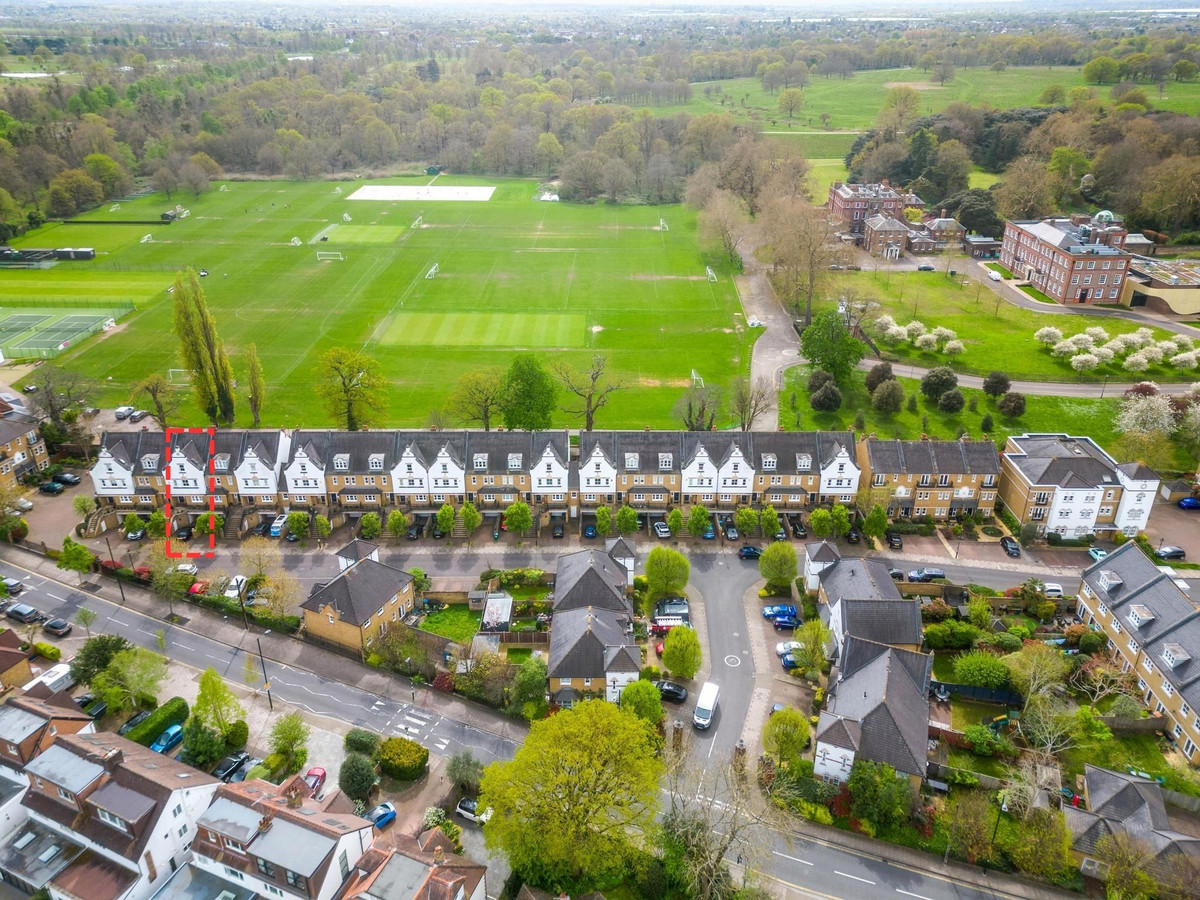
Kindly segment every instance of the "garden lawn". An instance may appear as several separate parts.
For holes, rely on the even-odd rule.
[[[952,708],[952,724],[955,731],[964,731],[968,726],[981,724],[984,719],[991,720],[997,716],[1005,714],[1008,710],[1002,705],[984,703],[952,696],[951,704]]]
[[[991,757],[980,757],[963,748],[949,747],[948,766],[998,778],[1006,778],[1010,768],[1004,761]]]
[[[449,606],[426,616],[421,625],[421,629],[447,638],[463,645],[469,644],[479,629],[483,611],[471,611],[467,605],[459,604]]]
[[[1013,379],[1072,382],[1103,382],[1107,377],[1122,382],[1143,380],[1191,382],[1197,379],[1197,371],[1179,371],[1163,363],[1153,365],[1144,373],[1131,373],[1121,367],[1120,358],[1095,369],[1083,379],[1071,369],[1069,359],[1054,358],[1048,348],[1034,341],[1034,332],[1045,326],[1057,327],[1068,337],[1099,324],[1112,336],[1135,331],[1143,324],[1117,319],[1034,312],[1012,305],[986,286],[968,259],[960,258],[950,261],[949,268],[973,273],[965,287],[961,278],[951,279],[945,274],[946,262],[938,263],[938,272],[837,272],[814,311],[835,308],[840,296],[876,302],[880,311],[893,317],[900,326],[917,319],[931,330],[940,325],[953,330],[965,345],[965,353],[953,359],[940,353],[921,351],[909,342],[892,345],[879,341],[878,329],[868,329],[885,359],[912,363],[927,368],[946,364],[961,372],[982,375],[996,369],[1008,372]],[[1153,328],[1156,341],[1174,336],[1169,332]]]
[[[506,652],[506,661],[511,665],[519,665],[531,658],[532,653],[532,649],[527,647],[514,647],[510,646]]]
[[[1085,765],[1089,764],[1124,772],[1130,768],[1154,776],[1167,776],[1166,787],[1200,797],[1200,782],[1194,773],[1181,771],[1172,767],[1164,757],[1159,744],[1159,738],[1152,734],[1124,734],[1114,733],[1110,740],[1072,749],[1060,754],[1060,761],[1065,781],[1070,776],[1083,773]]]
[[[951,683],[956,682],[954,671],[954,661],[958,654],[956,651],[934,651],[933,678],[939,681]]]
[[[598,352],[608,357],[608,372],[625,386],[598,415],[597,427],[679,427],[671,409],[696,374],[722,387],[748,369],[755,332],[747,329],[728,262],[699,248],[695,212],[682,206],[640,207],[536,202],[537,180],[442,176],[437,185],[497,187],[489,202],[351,201],[346,198],[364,183],[219,182],[201,196],[156,194],[89,212],[70,227],[52,223],[14,240],[15,246],[94,246],[97,259],[5,273],[5,299],[15,305],[99,298],[136,307],[118,329],[82,342],[59,357],[59,363],[100,383],[97,405],[135,403],[134,386],[146,377],[181,367],[168,288],[185,266],[208,269],[201,283],[237,378],[245,378],[245,348],[255,342],[267,382],[263,427],[320,427],[335,422],[314,396],[321,355],[333,347],[361,349],[378,361],[389,386],[386,411],[375,426],[421,426],[446,405],[458,377],[474,368],[507,366],[518,351],[534,349],[546,364],[561,362],[582,370]],[[154,220],[178,202],[191,214],[170,225],[99,225],[115,219]],[[177,420],[182,426],[206,424],[189,395]],[[371,184],[426,185],[427,176],[371,180]],[[577,418],[556,410],[554,426],[579,425]],[[250,427],[250,410],[242,404],[235,425]],[[317,260],[317,251],[340,251],[342,260]]]

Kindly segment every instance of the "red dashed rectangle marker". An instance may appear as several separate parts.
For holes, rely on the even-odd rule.
[[[167,522],[166,549],[166,556],[173,559],[190,558],[215,557],[215,428],[169,428],[165,430],[166,445],[165,490],[165,514]],[[207,469],[207,486],[209,525],[208,549],[203,551],[187,549],[173,552],[170,528],[172,519],[171,506],[172,497],[171,490],[171,444],[173,436],[186,434],[204,434],[208,436]]]

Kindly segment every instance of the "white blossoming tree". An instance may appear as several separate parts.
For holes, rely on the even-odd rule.
[[[1049,347],[1055,345],[1063,339],[1061,330],[1051,326],[1045,326],[1035,332],[1034,338],[1038,342]]]

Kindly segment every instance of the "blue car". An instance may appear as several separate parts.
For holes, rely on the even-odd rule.
[[[796,615],[785,615],[783,616],[778,616],[773,619],[773,625],[776,631],[785,630],[793,630],[797,628],[802,624]]]
[[[1108,555],[1107,551],[1100,548],[1091,547],[1088,551],[1088,555],[1095,561],[1103,561]]]
[[[597,538],[597,531],[595,525],[586,525],[583,531],[583,538]]]
[[[169,727],[154,741],[150,748],[153,752],[162,753],[166,753],[181,743],[183,739],[183,730],[182,725],[177,724]]]
[[[762,614],[765,619],[772,619],[781,616],[795,616],[797,612],[797,608],[793,605],[787,604],[779,604],[775,605],[770,605],[763,608]]]
[[[715,539],[716,534],[715,530],[713,526],[710,522],[706,527],[702,537],[707,540],[711,540]]]
[[[381,830],[394,822],[396,818],[396,810],[394,804],[389,801],[380,804],[370,809],[364,813],[364,818],[372,822],[375,827]]]
[[[782,666],[786,670],[790,670],[800,668],[800,663],[796,661],[797,660],[789,653],[781,657]]]
[[[1200,499],[1192,497],[1186,497],[1178,500],[1178,507],[1185,510],[1200,510]]]

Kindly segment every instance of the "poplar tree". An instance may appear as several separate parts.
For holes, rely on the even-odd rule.
[[[260,417],[263,404],[265,400],[266,387],[261,365],[257,352],[256,345],[252,343],[246,349],[246,360],[248,372],[249,390],[249,404],[253,419],[253,427],[258,428],[260,424]]]
[[[232,422],[234,417],[234,403],[232,370],[222,342],[217,333],[214,319],[209,311],[195,271],[189,268],[186,272],[176,276],[174,289],[175,311],[175,330],[180,342],[180,352],[185,366],[190,372],[193,392],[199,406],[214,425]]]

